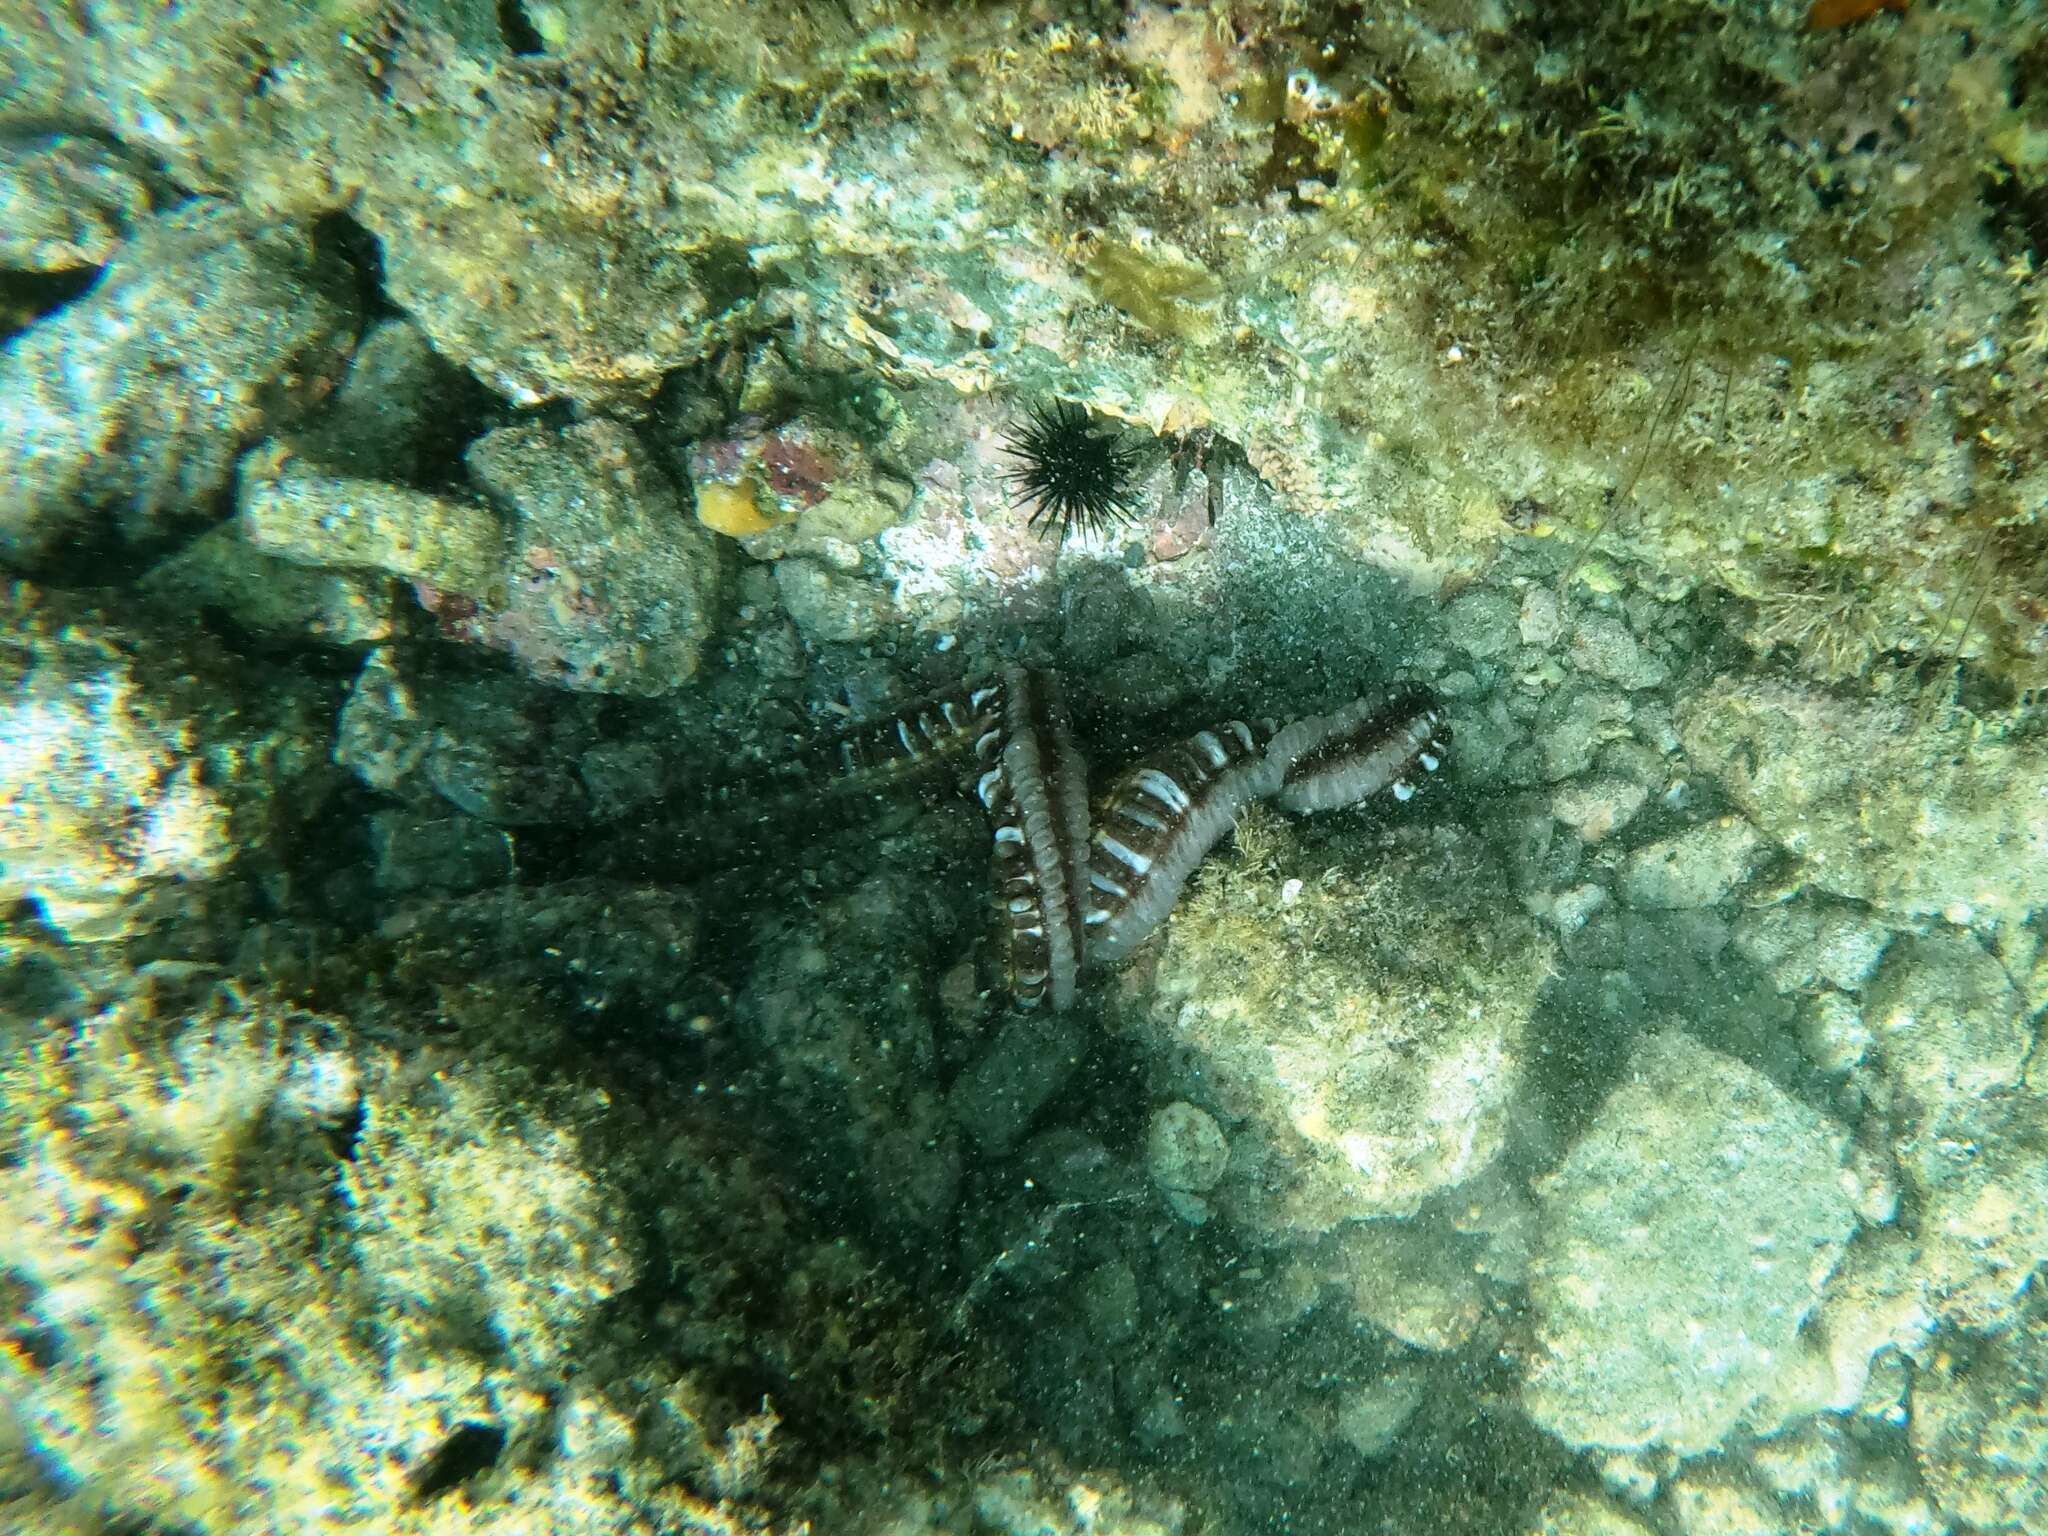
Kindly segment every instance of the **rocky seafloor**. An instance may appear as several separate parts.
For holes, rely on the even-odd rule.
[[[1191,1536],[1244,1532],[1931,1536],[2048,1530],[2048,1066],[2048,729],[2048,16],[2004,0],[1297,3],[185,3],[0,3],[0,1531],[72,1536],[425,1531]],[[1454,745],[1420,795],[1304,819],[1252,806],[1141,951],[1062,1011],[1011,1007],[990,912],[988,824],[948,779],[834,778],[819,744],[1018,665],[1063,686],[1097,784],[1153,747],[1233,717],[1295,719],[1407,682],[1443,700]],[[1018,424],[1055,399],[1117,436],[1123,521],[1042,539],[1016,485]]]

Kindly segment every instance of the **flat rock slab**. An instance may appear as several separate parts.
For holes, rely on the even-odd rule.
[[[1771,1388],[1857,1223],[1842,1170],[1844,1131],[1738,1061],[1675,1032],[1645,1039],[1593,1122],[1539,1189],[1543,1232],[1530,1290],[1540,1344],[1527,1367],[1522,1398],[1531,1418],[1572,1446],[1635,1450],[1660,1445],[1687,1456],[1713,1449]]]
[[[1910,711],[1894,703],[1843,699],[1822,689],[1730,676],[1721,677],[1682,707],[1678,724],[1684,747],[1697,767],[1716,776],[1750,821],[1801,861],[1806,878],[1819,889],[1905,915],[1940,914],[1959,924],[2001,914],[2017,917],[2048,902],[2048,756],[2037,741],[1986,735],[1959,753],[1955,739],[1918,727]]]

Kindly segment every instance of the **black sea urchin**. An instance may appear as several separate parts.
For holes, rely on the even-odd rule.
[[[1005,442],[1017,465],[1007,475],[1014,496],[1028,509],[1027,526],[1062,543],[1077,528],[1087,533],[1136,519],[1132,480],[1139,452],[1114,425],[1098,425],[1085,408],[1069,400],[1055,399],[1034,404],[1025,420],[1009,429]]]

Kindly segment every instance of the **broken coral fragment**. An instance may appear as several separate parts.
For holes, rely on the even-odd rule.
[[[297,460],[285,446],[273,442],[245,458],[240,473],[239,506],[242,532],[255,547],[302,565],[379,571],[456,593],[482,596],[499,576],[503,563],[503,534],[497,517],[486,505],[439,496],[383,481],[325,474]]]

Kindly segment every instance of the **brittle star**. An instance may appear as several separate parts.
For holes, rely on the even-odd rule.
[[[1019,1008],[1072,1006],[1085,967],[1121,963],[1164,923],[1188,878],[1249,805],[1268,799],[1290,813],[1307,814],[1354,805],[1384,791],[1404,802],[1445,761],[1450,735],[1440,702],[1416,686],[1278,727],[1232,719],[1147,755],[1119,776],[1091,816],[1085,761],[1075,743],[1057,685],[1046,675],[1012,666],[998,680],[932,701],[919,710],[840,742],[840,769],[853,775],[971,749],[981,768],[975,788],[993,826],[995,894],[1005,940],[1010,994]]]

